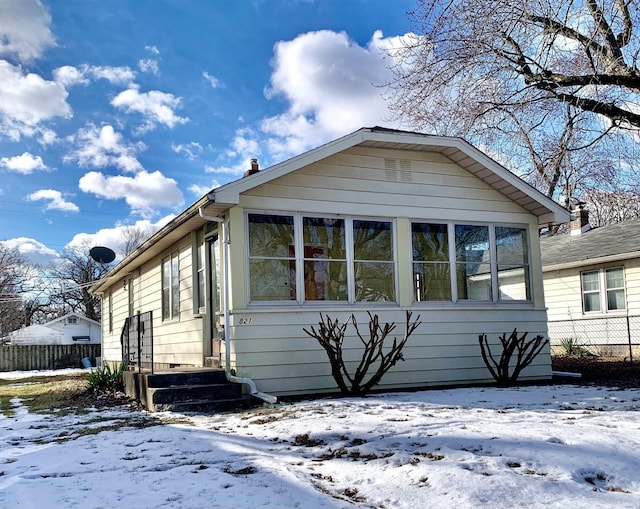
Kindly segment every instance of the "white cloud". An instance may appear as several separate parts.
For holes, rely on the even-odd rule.
[[[177,116],[174,111],[181,105],[181,98],[176,97],[172,94],[158,91],[153,91],[140,93],[138,85],[134,85],[122,92],[112,99],[111,104],[115,107],[123,110],[129,113],[134,112],[140,113],[143,117],[145,122],[142,129],[145,131],[155,128],[156,123],[163,124],[171,128],[179,124],[184,124],[188,122],[188,118]]]
[[[210,186],[194,184],[188,187],[188,190],[197,197],[201,197],[208,193],[213,189],[220,187],[220,183],[216,180],[213,180]]]
[[[17,237],[2,242],[8,249],[15,249],[19,252],[30,262],[42,265],[47,265],[59,258],[59,254],[54,250],[32,238],[22,237]]]
[[[158,48],[154,45],[148,45],[144,47],[146,48],[144,49],[155,55],[161,54]]]
[[[203,146],[196,142],[191,142],[186,144],[172,144],[172,148],[176,153],[184,155],[190,160],[195,160],[203,151]]]
[[[150,59],[140,59],[138,62],[138,67],[141,71],[153,74],[157,76],[159,73],[159,65],[157,60],[149,58]]]
[[[8,170],[23,174],[30,174],[36,171],[42,170],[46,170],[47,168],[42,159],[41,156],[35,156],[28,152],[24,152],[22,155],[11,157],[2,157],[0,160],[0,165],[8,169]]]
[[[243,175],[248,168],[248,164],[244,162],[238,162],[237,164],[231,165],[223,165],[215,166],[209,165],[205,166],[205,173],[212,173],[220,175],[226,175],[239,176]]]
[[[117,67],[109,66],[88,66],[86,71],[96,79],[104,79],[113,84],[129,85],[135,78],[135,72],[128,67],[124,66]]]
[[[57,210],[67,212],[79,212],[79,207],[73,203],[65,200],[61,192],[50,189],[42,189],[30,194],[25,198],[29,201],[47,201],[44,210]]]
[[[145,145],[141,142],[134,144],[127,143],[121,133],[116,132],[111,125],[106,125],[99,128],[93,124],[83,129],[79,130],[75,138],[76,148],[63,159],[68,162],[74,160],[83,167],[102,168],[108,166],[114,166],[129,172],[141,171],[143,167],[136,157],[136,153],[145,149]]]
[[[0,5],[0,57],[17,57],[18,61],[28,62],[41,56],[44,50],[55,43],[53,35],[50,29],[51,16],[40,0],[1,0]]]
[[[211,75],[207,72],[206,71],[201,75],[208,81],[212,88],[220,88],[223,86],[222,85],[218,78],[215,77]]]
[[[79,68],[69,65],[65,65],[53,70],[54,81],[66,88],[77,84],[86,85],[91,81],[86,76],[86,68]]]
[[[0,60],[0,115],[0,133],[3,133],[16,142],[23,136],[32,136],[37,133],[39,124],[54,117],[70,118],[72,114],[71,108],[66,101],[68,94],[64,86],[53,81],[48,81],[33,73],[24,73],[21,67],[15,66],[5,61]]]
[[[101,229],[95,233],[77,233],[65,247],[72,249],[86,249],[86,246],[105,246],[113,249],[116,253],[118,258],[122,258],[124,254],[123,249],[124,239],[126,238],[127,230],[133,227],[150,235],[157,231],[176,216],[172,214],[164,217],[154,222],[144,219],[131,224],[120,224],[110,228]]]
[[[79,186],[82,191],[94,194],[100,197],[112,200],[124,199],[133,210],[146,215],[152,214],[153,209],[161,207],[174,207],[183,204],[183,196],[175,180],[166,177],[158,171],[153,172],[141,171],[133,177],[123,176],[107,176],[98,172],[89,172],[80,179]]]
[[[50,145],[58,141],[57,133],[53,130],[48,128],[40,128],[39,131],[39,143],[43,145]]]
[[[382,95],[382,89],[377,87],[392,78],[383,50],[392,44],[392,39],[384,39],[381,31],[376,31],[366,47],[361,47],[350,39],[347,34],[325,30],[303,34],[290,41],[280,41],[274,46],[273,70],[270,87],[265,91],[268,98],[283,97],[289,102],[287,111],[279,115],[265,119],[261,126],[262,131],[272,137],[269,141],[269,151],[278,157],[284,157],[301,152],[364,126],[384,125],[394,127],[390,122],[391,114]]]
[[[130,85],[135,78],[135,72],[128,67],[124,66],[92,66],[84,64],[78,67],[67,65],[54,69],[53,74],[55,82],[66,88],[75,85],[87,85],[93,80],[104,79],[115,85]]]

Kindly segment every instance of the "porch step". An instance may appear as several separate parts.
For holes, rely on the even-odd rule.
[[[152,373],[124,372],[125,392],[142,403],[148,411],[204,412],[222,411],[249,407],[249,395],[243,395],[242,385],[228,382],[223,369],[182,369],[181,370]]]
[[[147,387],[160,388],[192,385],[191,386],[219,384],[228,384],[224,369],[194,369],[186,371],[168,371],[145,374],[147,382]]]
[[[216,401],[205,400],[193,401],[185,401],[161,404],[154,404],[151,411],[162,412],[166,411],[173,412],[188,413],[186,412],[206,413],[221,412],[249,408],[250,402],[246,396],[240,398]]]
[[[217,400],[224,400],[237,398],[242,395],[242,388],[240,384],[236,384],[224,383],[226,384],[188,385],[155,388],[153,387],[148,387],[147,392],[148,398],[155,404],[160,404],[171,403],[181,401],[189,401],[209,399],[213,397]]]

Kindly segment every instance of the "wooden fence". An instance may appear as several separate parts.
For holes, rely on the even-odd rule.
[[[82,358],[89,358],[93,367],[96,363],[96,358],[101,355],[101,344],[72,344],[70,345],[0,345],[0,372],[10,371],[50,370],[57,369],[83,367]]]

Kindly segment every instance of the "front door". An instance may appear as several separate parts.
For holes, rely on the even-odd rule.
[[[220,244],[217,232],[214,232],[206,236],[206,272],[207,276],[206,293],[207,308],[205,330],[205,356],[209,356],[219,359],[220,353],[220,336],[218,331],[221,327],[222,321],[221,311],[220,270]]]

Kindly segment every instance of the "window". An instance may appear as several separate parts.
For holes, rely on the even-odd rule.
[[[349,302],[396,301],[396,277],[393,223],[389,221],[285,215],[248,213],[248,226],[249,292],[251,301],[278,301],[307,302],[335,300]]]
[[[113,333],[113,299],[111,291],[108,296],[108,329],[109,333]]]
[[[433,223],[414,222],[411,226],[412,244],[414,301],[527,301],[531,299],[530,284],[528,230],[524,227],[506,226]]]
[[[68,317],[67,319],[67,323],[70,324],[77,324],[77,317]]]
[[[413,270],[414,296],[416,301],[450,301],[452,297],[451,290],[450,267],[447,224],[412,223],[412,232]]]
[[[293,217],[280,215],[248,214],[250,294],[252,301],[279,301],[296,300],[296,258]]]
[[[192,251],[194,284],[194,301],[193,299],[194,314],[198,314],[205,307],[206,297],[205,261],[205,253],[204,230],[198,230],[195,234],[193,249]]]
[[[179,265],[178,254],[176,253],[163,260],[162,269],[162,320],[179,319]]]
[[[624,281],[624,271],[623,267],[617,267],[604,269],[588,271],[581,273],[583,313],[606,312],[626,309]],[[604,292],[600,290],[604,288]]]

